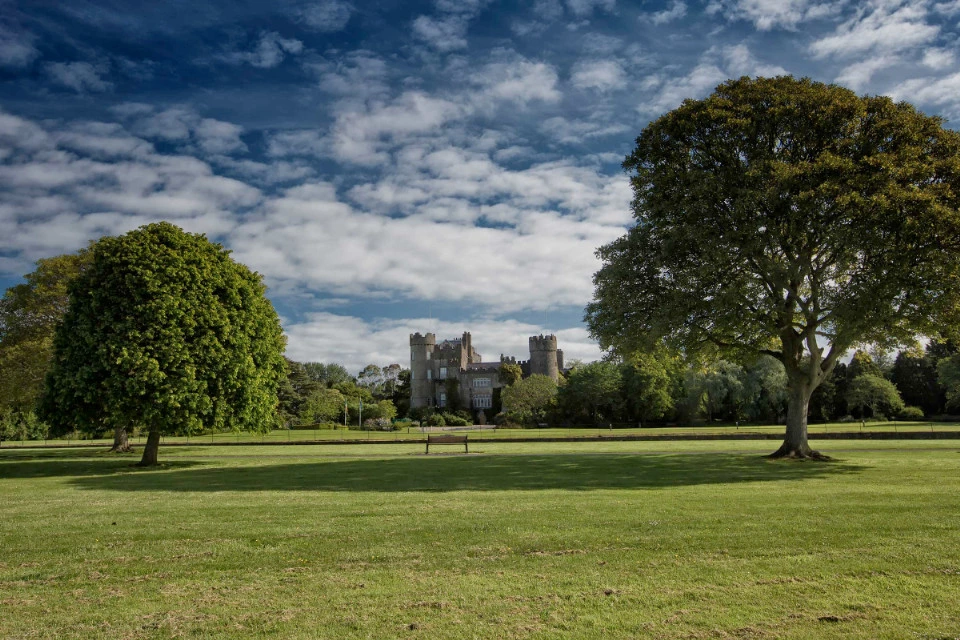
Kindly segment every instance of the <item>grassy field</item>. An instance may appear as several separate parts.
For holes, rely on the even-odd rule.
[[[960,636],[960,457],[959,444],[941,441],[822,442],[834,463],[773,462],[762,458],[776,442],[484,443],[468,456],[451,453],[425,457],[419,444],[264,447],[161,447],[162,469],[143,471],[130,467],[138,455],[117,456],[90,449],[0,449],[0,638],[155,638],[188,637],[369,638],[955,638]]]
[[[580,428],[539,428],[535,429],[499,428],[473,429],[457,428],[457,433],[467,433],[474,437],[493,439],[540,438],[593,438],[605,436],[644,435],[649,436],[730,434],[784,434],[785,425],[749,425],[717,424],[691,427],[624,428],[610,429]],[[422,441],[427,436],[415,427],[392,432],[372,431],[355,429],[339,430],[313,430],[309,429],[277,430],[264,434],[245,432],[172,437],[163,437],[165,443],[205,444],[262,443],[353,440]],[[807,429],[812,436],[823,433],[845,433],[863,431],[896,433],[915,432],[960,432],[960,422],[849,422],[845,423],[811,423]],[[59,439],[46,441],[9,441],[0,443],[0,448],[22,446],[67,446],[111,443],[113,438],[96,440]],[[133,442],[141,444],[147,439],[144,433],[133,437]]]

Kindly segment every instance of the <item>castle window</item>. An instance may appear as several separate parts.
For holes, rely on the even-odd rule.
[[[431,359],[432,353],[431,351],[427,351],[426,354],[426,359],[429,360]]]
[[[485,387],[489,387],[491,384],[491,378],[475,378],[473,381],[473,386],[476,388]]]
[[[439,399],[438,406],[441,407],[445,407],[446,405],[446,396],[445,392],[441,392],[439,395]]]
[[[412,362],[413,361],[416,359],[415,354],[416,356],[416,351],[413,349],[411,349],[411,354],[410,358]]]
[[[439,379],[444,380],[447,378],[447,367],[440,367],[439,370]]]
[[[492,408],[492,396],[488,395],[475,395],[472,400],[473,407],[477,409],[485,409]]]
[[[427,378],[428,380],[432,380],[432,371],[431,369],[427,369]]]

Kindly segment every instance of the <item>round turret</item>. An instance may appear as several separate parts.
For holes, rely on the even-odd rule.
[[[433,384],[432,380],[433,354],[436,348],[436,334],[430,333],[423,335],[416,333],[410,335],[411,359],[410,363],[411,379],[411,408],[429,406],[433,397]],[[432,376],[427,376],[429,370]]]
[[[559,366],[557,354],[557,340],[555,335],[539,336],[533,336],[529,338],[530,359],[529,364],[530,374],[540,374],[548,376],[555,380],[559,378]]]

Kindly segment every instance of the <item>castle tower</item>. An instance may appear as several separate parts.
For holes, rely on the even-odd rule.
[[[557,381],[559,375],[559,370],[557,340],[555,335],[539,336],[533,336],[529,338],[529,347],[530,355],[529,368],[530,374],[539,374],[546,375]]]
[[[433,357],[436,346],[435,334],[429,333],[423,335],[416,333],[410,335],[411,359],[410,363],[411,377],[411,408],[431,406],[434,394],[433,369],[434,362]]]

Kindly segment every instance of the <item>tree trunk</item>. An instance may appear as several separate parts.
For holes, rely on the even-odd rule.
[[[131,451],[131,448],[128,439],[128,434],[126,429],[122,427],[115,428],[113,445],[110,451],[117,453],[127,453]]]
[[[785,440],[779,449],[768,457],[773,458],[789,458],[823,460],[829,460],[830,458],[810,448],[807,437],[807,416],[812,389],[808,385],[788,379],[788,399],[787,420]]]
[[[137,466],[144,467],[154,466],[158,464],[158,451],[161,435],[159,431],[151,430],[148,435],[147,441],[144,449],[142,458]]]

